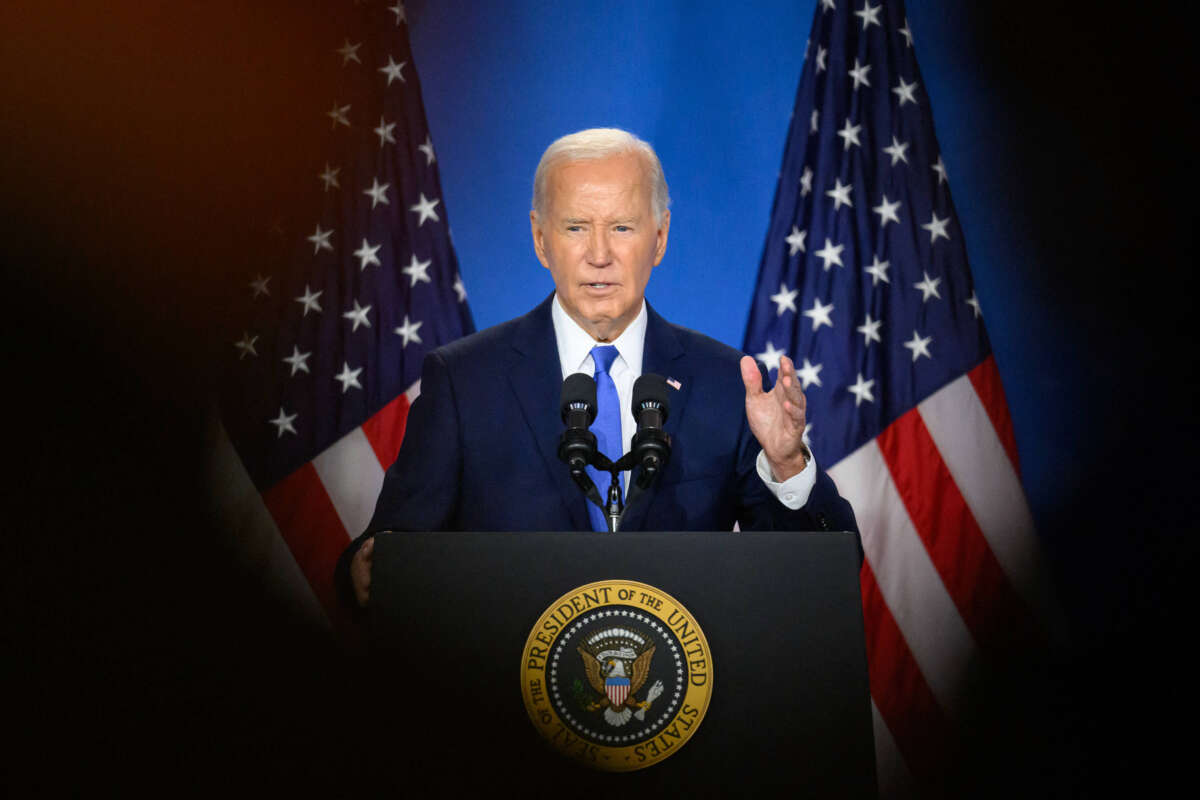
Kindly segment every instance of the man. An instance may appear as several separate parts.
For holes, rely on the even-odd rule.
[[[623,453],[636,429],[630,406],[633,381],[643,373],[661,373],[673,389],[665,429],[673,438],[672,458],[655,485],[627,507],[620,530],[730,530],[736,521],[742,530],[856,530],[853,512],[803,444],[805,402],[792,361],[783,357],[774,389],[763,392],[762,374],[753,359],[698,333],[666,323],[643,299],[651,271],[665,256],[670,220],[668,190],[659,160],[650,145],[623,130],[594,128],[561,138],[548,148],[536,170],[531,227],[535,253],[554,280],[555,292],[528,315],[458,340],[429,354],[423,366],[421,393],[412,408],[402,449],[387,474],[369,530],[347,548],[338,565],[338,587],[346,601],[367,605],[373,532],[384,530],[604,530],[603,524],[556,454],[563,427],[558,408],[562,380],[574,371],[597,375],[599,416],[619,402],[619,442],[614,411],[608,441],[601,437],[601,451],[614,460]]]

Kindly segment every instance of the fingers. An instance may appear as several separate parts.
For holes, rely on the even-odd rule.
[[[776,388],[780,390],[779,398],[786,413],[797,423],[803,424],[806,403],[806,399],[800,385],[793,360],[784,355],[781,359]]]
[[[366,607],[368,603],[371,571],[371,558],[375,542],[373,537],[365,542],[354,556],[351,563],[351,579],[356,600],[361,607]]]
[[[783,385],[787,391],[789,398],[796,397],[804,397],[799,387],[799,380],[794,363],[788,356],[781,356],[780,365],[777,382]]]
[[[740,362],[740,366],[741,374],[748,398],[753,396],[762,394],[763,391],[761,374],[754,359],[749,356],[743,356]]]

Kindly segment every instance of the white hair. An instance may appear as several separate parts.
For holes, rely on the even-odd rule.
[[[659,158],[649,143],[626,131],[614,128],[593,128],[566,135],[553,142],[543,154],[535,172],[532,205],[540,220],[544,215],[549,175],[552,168],[560,163],[601,159],[628,153],[636,153],[642,158],[652,185],[651,199],[652,209],[657,221],[661,223],[670,201],[667,183]]]

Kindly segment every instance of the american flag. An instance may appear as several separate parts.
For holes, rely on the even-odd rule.
[[[925,784],[947,768],[962,730],[976,665],[1016,644],[1040,641],[1060,624],[1044,575],[1036,532],[1021,484],[1013,429],[966,257],[966,251],[902,1],[821,0],[815,12],[744,345],[775,374],[783,354],[793,359],[807,397],[810,447],[856,511],[866,556],[861,578],[880,790],[883,796],[900,796]]]
[[[403,3],[361,5],[346,0],[330,19],[322,65],[337,73],[335,97],[312,97],[311,122],[325,132],[324,146],[311,160],[311,215],[284,237],[287,252],[247,274],[231,300],[240,324],[226,343],[222,407],[223,426],[256,492],[241,491],[243,528],[276,528],[290,555],[306,582],[331,618],[337,605],[332,580],[335,562],[350,539],[365,530],[387,469],[399,450],[409,406],[418,393],[421,363],[428,350],[475,330],[449,235],[449,223],[411,49]],[[274,561],[288,559],[275,548]]]

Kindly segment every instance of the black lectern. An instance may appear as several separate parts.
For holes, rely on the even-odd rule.
[[[375,772],[398,791],[445,793],[460,791],[553,797],[561,793],[733,795],[790,790],[809,796],[875,797],[874,755],[858,576],[858,540],[849,533],[391,533],[378,535],[373,560],[370,619],[373,676],[362,687],[379,711],[369,745]],[[675,627],[674,619],[637,614],[639,599],[631,595],[628,614],[646,621],[630,626],[610,607],[586,616],[565,608],[562,616],[606,620],[586,642],[586,625],[554,661],[530,633],[556,601],[577,587],[620,579],[654,587],[685,606],[706,638],[705,664],[712,682],[707,710],[688,740],[652,766],[620,773],[592,769],[555,751],[535,727],[523,695],[529,643],[547,669],[598,657],[592,687],[577,679],[571,688],[580,706],[639,709],[636,699],[657,710],[673,709],[667,648],[659,647],[668,685],[660,701],[630,685],[612,654],[630,645],[590,644],[604,634],[629,635],[636,649],[638,625],[659,630]],[[687,626],[676,630],[676,663],[685,664],[685,637],[693,637]],[[603,737],[651,723],[632,721],[622,728],[593,724]],[[668,714],[662,713],[660,745],[671,747]],[[558,696],[559,710],[587,729],[569,710],[572,699]]]

